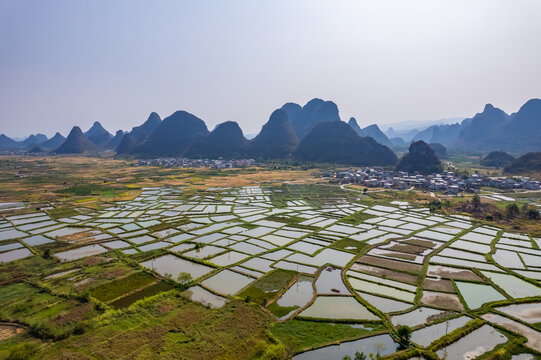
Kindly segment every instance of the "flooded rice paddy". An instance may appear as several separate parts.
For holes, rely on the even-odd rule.
[[[464,337],[444,348],[437,351],[437,356],[450,360],[457,360],[474,359],[482,355],[491,350],[498,345],[507,341],[507,337],[490,325],[483,325],[483,326],[475,330]]]
[[[318,360],[343,359],[346,355],[353,359],[357,351],[366,354],[372,354],[380,356],[383,356],[394,353],[399,346],[390,335],[385,334],[352,341],[340,343],[339,345],[332,345],[318,349],[305,352],[294,356],[293,360]]]
[[[257,186],[238,188],[214,188],[186,196],[181,188],[143,188],[135,199],[111,204],[100,210],[91,209],[65,218],[52,217],[45,211],[2,217],[0,221],[0,262],[11,262],[38,255],[47,247],[59,248],[52,254],[69,269],[48,276],[62,280],[82,267],[77,263],[87,258],[121,256],[135,260],[141,267],[174,281],[189,282],[190,287],[183,295],[203,305],[218,308],[227,302],[226,296],[239,297],[278,269],[289,274],[288,281],[271,290],[262,306],[275,306],[285,311],[275,318],[287,319],[297,317],[329,321],[382,321],[381,313],[388,314],[392,324],[413,326],[412,342],[424,347],[471,320],[468,312],[497,301],[503,303],[493,310],[507,315],[488,314],[485,320],[527,337],[531,348],[536,348],[538,332],[527,325],[541,322],[541,309],[537,303],[513,304],[514,300],[541,296],[541,253],[539,240],[486,225],[481,226],[464,216],[435,215],[426,208],[415,207],[400,201],[389,204],[367,204],[359,197],[345,196],[326,199],[319,196],[317,185],[308,192],[297,192],[297,186],[289,185],[287,190],[270,186]],[[353,358],[356,351],[383,355],[395,352],[399,345],[387,333],[295,354],[294,359],[340,359],[347,354]],[[446,350],[448,359],[482,355],[507,339],[498,330],[486,324],[437,352],[441,358]],[[379,316],[368,309],[363,303],[380,311]],[[350,221],[353,214],[364,220]]]
[[[299,314],[301,317],[328,319],[337,320],[341,319],[364,320],[379,320],[381,319],[372,313],[365,307],[358,302],[354,297],[348,296],[318,296],[310,306]]]

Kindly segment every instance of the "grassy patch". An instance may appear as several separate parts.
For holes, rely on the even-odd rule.
[[[295,272],[288,271],[279,269],[272,272],[259,279],[252,285],[241,293],[239,296],[244,298],[248,298],[252,301],[259,304],[266,304],[267,301],[271,299],[283,288],[292,281],[295,275]]]
[[[283,307],[277,304],[277,301],[273,301],[267,308],[272,314],[279,318],[280,318],[299,308],[299,306],[295,306]]]
[[[368,246],[366,243],[361,242],[351,239],[345,238],[332,243],[330,247],[333,248],[340,250],[350,251],[351,252],[360,253],[365,250]]]
[[[41,289],[33,287],[27,284],[14,284],[1,289],[2,295],[5,289],[8,296],[4,296],[0,314],[0,318],[5,321],[16,322],[26,324],[29,328],[29,333],[35,337],[45,339],[61,339],[73,333],[77,327],[81,328],[83,321],[90,319],[98,313],[93,309],[92,304],[51,294]],[[29,287],[20,286],[25,285]]]
[[[311,347],[315,348],[332,342],[355,339],[371,332],[385,329],[382,325],[372,329],[368,329],[353,327],[352,325],[335,323],[318,322],[295,320],[288,321],[274,324],[271,328],[271,332],[281,340],[291,351],[295,353],[307,348]]]
[[[133,186],[129,188],[122,186],[114,186],[110,184],[95,184],[88,183],[84,184],[77,184],[67,188],[56,191],[61,194],[67,194],[77,196],[83,196],[98,195],[104,197],[112,197],[117,196],[117,192],[124,192],[128,190],[134,190]]]
[[[100,301],[107,302],[125,294],[129,292],[140,288],[156,280],[156,278],[144,272],[139,272],[124,278],[110,282],[91,290],[90,295]]]
[[[0,304],[4,305],[5,304],[10,302],[16,300],[23,298],[35,293],[36,289],[32,286],[26,283],[16,283],[6,286],[2,287],[0,293]]]
[[[78,215],[80,215],[80,213],[75,210],[75,209],[67,207],[62,207],[60,208],[56,208],[48,210],[47,213],[54,219],[58,219],[70,217]]]
[[[357,212],[341,219],[341,222],[354,225],[357,225],[366,221],[366,220],[376,217],[373,215],[367,214],[363,212]]]
[[[110,305],[118,309],[127,307],[139,300],[170,290],[174,287],[167,282],[161,281],[144,288],[131,294],[118,299],[112,302]]]
[[[132,310],[109,312],[90,323],[87,331],[79,336],[73,336],[42,348],[32,359],[87,358],[107,358],[111,359],[128,358],[146,359],[151,358],[218,359],[250,359],[255,357],[259,343],[265,347],[272,345],[265,331],[271,321],[270,316],[257,307],[234,300],[220,309],[210,309],[188,301],[173,291],[162,296],[140,302]]]

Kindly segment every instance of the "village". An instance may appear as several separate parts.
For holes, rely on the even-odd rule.
[[[378,187],[390,189],[404,190],[413,188],[444,192],[449,195],[456,195],[462,192],[477,192],[483,187],[488,187],[503,190],[525,189],[526,190],[541,190],[541,182],[532,180],[528,177],[506,177],[502,176],[494,177],[475,173],[467,177],[459,176],[453,172],[449,171],[427,175],[415,174],[411,174],[404,172],[389,170],[378,167],[363,167],[356,169],[350,169],[346,171],[341,171],[333,173],[327,172],[322,177],[329,178],[331,183],[348,184],[359,184],[368,187]]]
[[[223,159],[199,159],[177,158],[155,158],[157,159],[138,160],[135,166],[159,166],[171,168],[191,168],[208,167],[214,169],[241,168],[257,165],[255,159],[231,159],[227,160]]]

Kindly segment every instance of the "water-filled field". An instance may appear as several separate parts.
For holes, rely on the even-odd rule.
[[[52,246],[62,268],[50,273],[45,280],[64,286],[83,288],[90,286],[90,295],[114,308],[125,308],[140,300],[186,285],[181,297],[219,310],[236,298],[266,309],[275,321],[334,324],[347,323],[364,329],[367,323],[382,328],[385,333],[360,339],[348,338],[339,344],[318,342],[316,348],[305,351],[295,350],[295,359],[341,359],[344,355],[354,356],[356,351],[384,355],[397,351],[399,339],[396,330],[401,324],[413,328],[412,346],[426,347],[446,334],[464,328],[473,318],[472,311],[498,304],[493,309],[508,317],[485,317],[486,321],[506,325],[511,332],[535,334],[527,325],[513,328],[513,318],[531,324],[541,322],[537,303],[514,305],[515,300],[541,297],[541,252],[527,234],[514,234],[489,225],[482,225],[464,216],[434,215],[428,208],[416,207],[404,202],[377,204],[365,202],[361,194],[321,197],[317,185],[307,189],[291,185],[286,187],[254,186],[239,188],[215,188],[188,194],[181,188],[144,188],[133,200],[114,203],[76,215],[52,218],[46,211],[4,217],[0,222],[0,262],[10,263],[40,255],[44,246]],[[440,357],[446,353],[448,359],[459,358],[464,354],[480,355],[507,341],[507,337],[489,325],[480,323],[471,331],[466,331],[445,348],[432,348]],[[122,258],[146,276],[131,273],[135,269],[111,272],[109,284],[100,278],[89,280],[81,263],[89,259],[111,259],[116,257]]]

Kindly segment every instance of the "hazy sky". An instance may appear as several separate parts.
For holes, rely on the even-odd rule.
[[[273,110],[290,100],[304,105],[312,97],[336,101],[343,121],[354,115],[361,125],[381,124],[411,119],[432,119],[473,115],[489,102],[508,112],[514,112],[528,99],[541,96],[541,0],[387,1],[246,0],[242,1],[154,1],[0,0],[0,133],[16,136],[39,132],[51,135],[58,130],[65,135],[74,124],[86,131],[96,119],[112,132],[119,129],[128,130],[144,121],[151,111],[157,111],[163,119],[179,108],[191,112],[205,121],[209,129],[226,120],[238,121],[245,133],[257,132]]]

